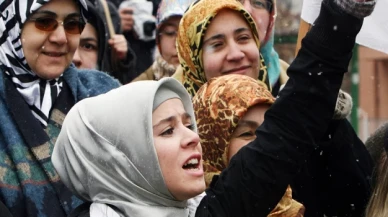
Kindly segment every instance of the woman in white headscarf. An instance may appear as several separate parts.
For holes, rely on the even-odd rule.
[[[55,141],[61,128],[62,122],[68,111],[75,103],[85,98],[103,93],[119,86],[118,82],[105,74],[95,71],[79,71],[71,63],[75,51],[78,46],[80,34],[84,26],[83,15],[86,15],[86,4],[84,0],[0,0],[0,139],[0,199],[11,212],[14,217],[54,216],[61,217],[65,216],[82,202],[67,190],[59,178],[50,160]]]
[[[162,163],[158,160],[159,154],[154,145],[157,139],[154,135],[153,113],[161,104],[170,99],[178,99],[183,103],[184,113],[189,119],[185,125],[193,128],[186,128],[185,134],[188,138],[186,144],[196,141],[196,148],[191,149],[190,154],[183,154],[189,157],[194,153],[201,153],[196,127],[193,109],[190,98],[185,89],[175,80],[167,77],[159,82],[153,81],[140,81],[129,84],[103,95],[85,100],[79,103],[69,112],[57,141],[58,146],[54,150],[52,161],[60,176],[71,190],[85,200],[94,202],[90,208],[90,216],[99,216],[105,212],[115,213],[115,209],[122,216],[193,216],[195,209],[188,209],[188,198],[194,197],[204,191],[205,184],[201,175],[194,186],[194,193],[183,200],[179,200],[169,191],[171,186],[179,186],[178,182],[171,183],[165,178]],[[182,165],[177,169],[180,177],[185,176],[186,170],[182,170]],[[171,158],[177,159],[176,166],[181,155],[174,156],[170,151]],[[173,165],[168,168],[170,175],[175,170]],[[198,186],[198,182],[204,184]]]
[[[67,116],[53,152],[52,161],[60,177],[73,192],[84,200],[92,202],[88,215],[93,216],[170,217],[251,216],[267,216],[280,200],[288,186],[325,135],[333,113],[343,76],[347,69],[356,36],[362,25],[362,18],[372,11],[374,2],[355,5],[343,5],[335,0],[326,0],[322,6],[321,12],[316,24],[306,38],[298,56],[288,70],[290,78],[280,96],[266,113],[264,121],[256,131],[256,139],[239,150],[231,159],[227,168],[221,172],[220,176],[213,180],[202,199],[201,194],[205,189],[204,173],[202,167],[202,151],[197,133],[192,104],[188,92],[178,81],[172,78],[163,78],[158,81],[139,81],[121,87],[103,95],[83,100],[73,107]],[[205,8],[207,4],[219,4],[226,1],[200,0],[191,6]],[[336,23],[341,31],[332,31],[332,23]],[[333,47],[327,44],[335,44],[336,52],[330,53]],[[353,8],[366,10],[354,12]],[[230,0],[230,4],[235,4],[235,0]]]

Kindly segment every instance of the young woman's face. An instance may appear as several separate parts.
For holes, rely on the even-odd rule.
[[[97,67],[98,55],[98,38],[96,29],[91,24],[87,23],[84,29],[81,34],[80,39],[79,45],[75,53],[73,58],[73,62],[76,66],[77,68],[92,69],[96,69]]]
[[[190,115],[186,112],[180,99],[174,99],[165,101],[154,110],[152,118],[154,143],[161,170],[167,187],[173,196],[178,200],[186,200],[202,193],[205,189],[204,175],[202,161],[202,151],[198,134],[192,130],[193,124]]]
[[[228,155],[228,161],[244,146],[256,138],[255,132],[258,127],[263,123],[264,119],[264,113],[268,110],[270,106],[265,104],[258,104],[248,109],[247,113],[243,117],[239,122],[231,138],[229,146]]]
[[[253,18],[258,29],[259,37],[261,41],[265,40],[269,25],[270,21],[270,13],[267,9],[269,4],[267,0],[239,0],[243,5],[245,9],[246,10],[250,13]]]
[[[249,26],[239,12],[231,10],[221,10],[211,22],[204,36],[204,42],[202,47],[203,53],[203,63],[206,79],[209,80],[214,77],[229,74],[240,74],[249,76],[256,79],[258,78],[260,64],[259,57],[259,51]]]
[[[59,77],[70,64],[73,58],[74,53],[78,46],[80,34],[70,34],[66,32],[62,22],[67,23],[67,27],[80,27],[76,22],[79,22],[80,14],[79,8],[73,0],[52,0],[43,6],[36,12],[27,19],[22,29],[22,36],[21,34],[23,51],[28,64],[32,70],[34,72],[41,78],[49,80]],[[59,22],[57,28],[52,31],[44,31],[35,27],[36,23],[45,24],[45,21],[41,22],[35,21],[33,20],[39,18],[37,19],[48,18],[52,18]]]
[[[178,28],[181,17],[177,17],[172,17],[166,20],[160,30],[160,51],[163,58],[167,62],[172,65],[177,66],[179,65],[179,61],[177,53],[176,44],[176,40]]]

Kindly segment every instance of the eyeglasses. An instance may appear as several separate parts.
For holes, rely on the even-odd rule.
[[[41,18],[29,19],[29,21],[31,21],[35,22],[35,27],[40,30],[48,32],[54,31],[59,25],[59,24],[63,25],[64,28],[66,33],[71,34],[81,34],[81,33],[85,26],[85,23],[78,19],[71,18],[71,19],[60,22],[53,18],[47,17],[43,17]]]
[[[270,0],[249,0],[251,5],[252,6],[257,9],[265,9],[270,12],[272,11],[272,1]],[[245,0],[237,0],[242,4],[244,4]]]

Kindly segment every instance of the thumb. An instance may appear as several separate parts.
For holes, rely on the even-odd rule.
[[[338,95],[335,109],[333,119],[344,119],[349,115],[350,115],[353,105],[352,98],[349,94],[341,90],[340,90]]]

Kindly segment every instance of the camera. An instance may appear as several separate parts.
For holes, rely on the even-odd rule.
[[[156,26],[155,22],[149,21],[145,21],[143,24],[143,31],[145,36],[152,37],[156,28]]]
[[[134,29],[140,40],[147,41],[155,40],[156,30],[156,19],[152,14],[153,9],[153,5],[152,2],[145,0],[128,0],[124,1],[120,4],[119,9],[129,7],[133,8]]]

